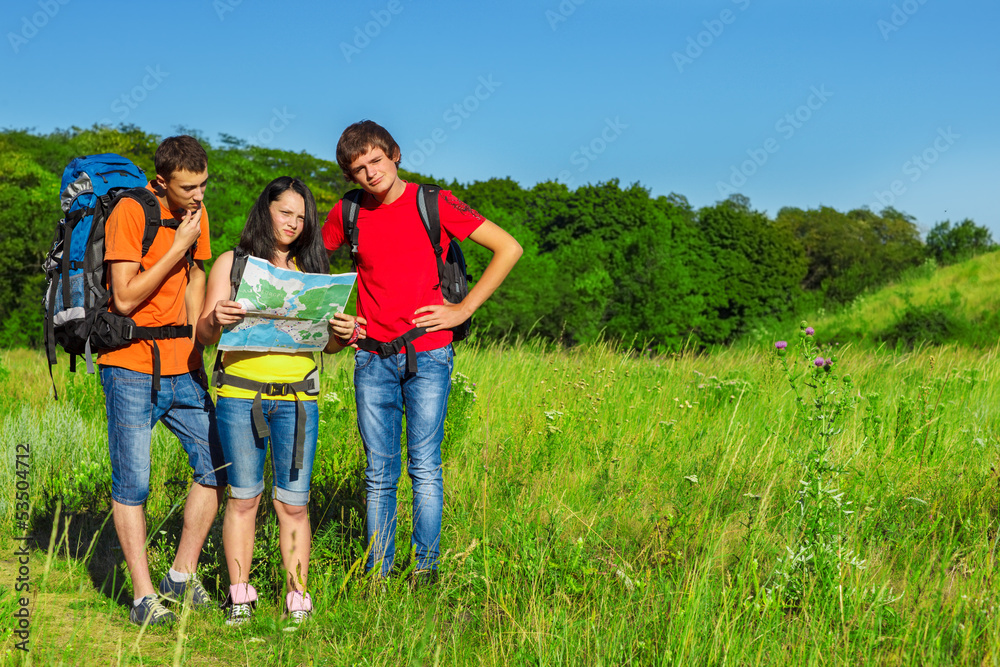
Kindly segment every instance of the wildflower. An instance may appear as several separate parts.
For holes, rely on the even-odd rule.
[[[805,334],[808,336],[813,336],[815,332],[814,328],[812,327],[806,327],[805,330]]]
[[[822,357],[817,357],[814,361],[815,366],[820,367],[824,366],[826,362],[824,358]]]
[[[831,358],[826,358],[825,361],[824,365],[826,366],[830,366],[833,362],[833,359]]]
[[[786,348],[787,346],[787,342],[785,341],[776,341],[774,345],[778,350],[782,350]]]

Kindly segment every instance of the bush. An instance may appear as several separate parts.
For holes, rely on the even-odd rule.
[[[903,313],[899,320],[893,325],[878,335],[879,339],[896,346],[903,345],[911,348],[921,343],[940,345],[962,339],[966,336],[968,327],[967,323],[954,315],[946,309],[938,305],[915,306],[911,305]]]

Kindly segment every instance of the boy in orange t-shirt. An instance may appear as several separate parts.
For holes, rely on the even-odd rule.
[[[125,197],[115,207],[106,224],[106,250],[112,294],[111,311],[133,319],[137,327],[164,327],[163,338],[134,341],[99,355],[101,383],[105,392],[112,477],[113,520],[132,580],[135,598],[129,619],[136,624],[158,624],[174,620],[174,614],[163,606],[151,581],[145,545],[147,535],[143,506],[149,492],[151,429],[161,420],[178,438],[186,450],[195,477],[185,506],[183,531],[173,565],[158,587],[161,597],[179,602],[190,589],[195,606],[211,605],[211,600],[195,573],[204,541],[218,510],[225,482],[221,469],[223,458],[215,425],[214,406],[208,394],[201,353],[187,327],[201,312],[205,290],[204,260],[211,257],[208,216],[202,202],[208,177],[206,152],[193,137],[178,136],[165,139],[155,153],[156,179],[147,186],[159,203],[161,218],[179,220],[176,228],[160,227],[146,255],[141,254],[146,219],[141,204]]]

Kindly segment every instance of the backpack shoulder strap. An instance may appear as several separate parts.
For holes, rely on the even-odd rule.
[[[418,212],[430,240],[438,265],[439,281],[443,279],[445,269],[444,262],[444,252],[441,245],[441,231],[439,205],[439,195],[441,188],[433,184],[423,184],[418,187],[417,200]]]
[[[344,194],[342,198],[342,218],[345,242],[350,243],[352,259],[357,254],[358,250],[358,233],[357,226],[360,210],[360,206],[364,191],[363,189],[355,189]]]
[[[148,253],[160,228],[164,227],[176,229],[181,222],[173,218],[165,220],[161,219],[160,206],[155,195],[146,188],[138,187],[122,191],[117,197],[118,200],[127,197],[136,201],[142,206],[145,219],[145,226],[142,244],[142,257]],[[189,249],[187,253],[188,264],[192,264],[197,245],[197,240]]]
[[[233,259],[230,274],[231,291],[230,300],[235,300],[247,262],[248,253],[238,246],[233,248]]]
[[[233,255],[232,263],[230,273],[230,281],[231,287],[230,300],[235,300],[242,277],[247,263],[248,253],[238,246],[232,249]],[[212,379],[212,386],[220,387],[224,377],[224,369],[222,363],[222,350],[217,350],[217,353],[213,368]]]
[[[145,227],[142,244],[142,257],[147,254],[154,240],[161,223],[160,209],[159,204],[152,192],[145,188],[132,188],[121,192],[118,196],[118,201],[125,198],[132,199],[142,206],[145,222]]]

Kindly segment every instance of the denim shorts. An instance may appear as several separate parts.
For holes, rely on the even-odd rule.
[[[217,404],[219,431],[225,460],[231,464],[227,469],[231,498],[250,499],[262,494],[264,489],[264,469],[268,443],[270,441],[275,499],[288,505],[301,506],[308,504],[311,474],[316,451],[318,434],[318,406],[315,400],[300,401],[306,413],[306,420],[302,469],[296,470],[293,466],[296,420],[296,401],[262,399],[263,414],[270,430],[270,438],[259,438],[254,428],[251,414],[253,399],[219,397]]]
[[[112,499],[120,504],[132,506],[142,505],[148,497],[151,462],[150,448],[153,426],[161,420],[180,441],[186,452],[196,483],[211,487],[225,485],[224,461],[217,431],[214,406],[206,390],[203,370],[161,377],[161,389],[157,393],[152,390],[152,375],[112,366],[101,366],[100,377],[106,400],[109,448],[112,471]]]

